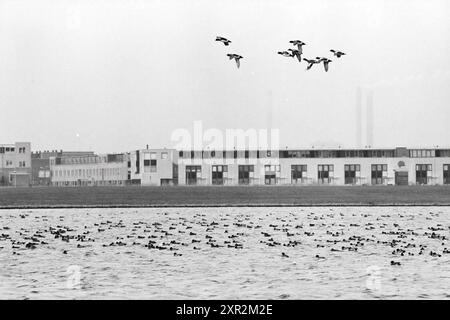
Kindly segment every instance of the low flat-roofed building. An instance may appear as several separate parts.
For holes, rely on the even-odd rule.
[[[79,156],[74,156],[71,153],[69,156],[55,157],[50,157],[51,182],[53,186],[122,186],[127,184],[127,168],[128,156],[125,154],[113,154],[97,155],[91,154]]]
[[[131,184],[137,184],[147,186],[152,186],[178,185],[178,152],[174,149],[141,149],[129,153],[128,170],[128,177]]]
[[[180,185],[383,185],[406,184],[435,185],[450,184],[450,149],[439,148],[419,149],[397,148],[393,149],[348,149],[296,150],[211,150],[205,151],[187,150],[179,151],[178,171],[179,175],[178,181]]]
[[[28,142],[17,142],[13,144],[0,144],[0,186],[29,186],[31,182],[31,144]]]
[[[38,151],[32,152],[31,157],[32,174],[31,183],[34,186],[47,186],[52,185],[51,173],[50,164],[50,158],[67,158],[74,157],[91,156],[95,156],[94,151],[74,151],[52,150],[45,150],[43,151]]]

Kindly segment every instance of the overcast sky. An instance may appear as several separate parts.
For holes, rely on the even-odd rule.
[[[204,128],[280,129],[280,145],[297,148],[322,145],[352,147],[356,146],[356,87],[374,91],[374,147],[413,146],[450,146],[450,2],[446,0],[330,1],[251,1],[247,0],[161,1],[118,0],[88,1],[0,0],[0,143],[30,140],[33,149],[93,150],[99,152],[125,151],[146,147],[172,147],[171,133],[178,128],[192,129],[194,120],[202,120]],[[306,64],[276,54],[290,47],[289,40],[304,40],[304,57],[329,56],[333,61],[327,74],[321,65],[306,71]],[[240,69],[226,57],[227,52],[243,55]],[[229,38],[232,43],[228,48],[213,40],[218,35]],[[348,54],[340,59],[333,58],[328,49],[342,50]]]

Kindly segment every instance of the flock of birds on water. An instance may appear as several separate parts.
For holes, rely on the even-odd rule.
[[[306,70],[310,70],[315,64],[323,63],[324,69],[327,73],[329,69],[329,65],[332,60],[326,57],[322,57],[318,56],[314,58],[302,58],[303,52],[303,46],[307,44],[299,40],[292,40],[288,42],[291,43],[294,48],[290,48],[284,51],[277,51],[278,54],[284,57],[292,58],[296,58],[300,64],[303,60],[308,63]],[[228,53],[227,55],[230,60],[234,59],[238,69],[240,66],[240,60],[244,58],[241,55]],[[221,42],[226,46],[228,46],[233,42],[225,37],[217,36],[215,41]],[[331,51],[335,57],[340,58],[346,54],[344,52],[332,49],[330,49],[330,53]]]
[[[248,249],[255,250],[255,245],[265,248],[270,248],[272,254],[278,254],[281,259],[292,259],[305,248],[312,251],[311,258],[321,260],[332,258],[329,254],[348,252],[358,253],[363,252],[366,247],[386,248],[385,254],[392,256],[391,266],[401,265],[403,256],[429,256],[435,258],[440,258],[450,253],[449,233],[450,227],[432,221],[443,212],[425,214],[427,225],[417,228],[405,227],[417,217],[417,213],[380,214],[364,213],[343,213],[333,207],[322,213],[308,212],[307,209],[281,214],[273,212],[257,216],[250,213],[242,214],[223,212],[218,216],[212,217],[200,211],[188,217],[179,212],[174,213],[160,212],[143,219],[129,221],[122,211],[119,217],[86,212],[86,217],[95,215],[93,223],[84,224],[82,218],[78,220],[80,225],[75,225],[65,216],[37,215],[31,211],[17,215],[0,215],[0,256],[8,251],[14,255],[27,255],[26,251],[41,248],[57,250],[64,255],[91,248],[91,254],[101,248],[138,246],[145,250],[169,252],[176,258],[193,251],[210,250],[239,250]],[[10,222],[12,218],[32,220],[30,224],[17,222],[17,227],[6,226],[4,220]]]

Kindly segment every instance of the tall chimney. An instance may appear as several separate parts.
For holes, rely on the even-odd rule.
[[[366,114],[367,120],[367,128],[366,126],[367,131],[366,134],[367,144],[372,147],[373,147],[373,133],[374,127],[373,129],[374,124],[373,113],[373,92],[371,89],[368,93],[367,98],[367,116]]]
[[[356,95],[356,145],[357,149],[362,147],[362,97],[361,88],[357,86]]]

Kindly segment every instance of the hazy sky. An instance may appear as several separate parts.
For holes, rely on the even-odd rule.
[[[356,88],[360,86],[374,91],[374,147],[450,145],[450,2],[446,0],[331,1],[250,1],[246,0],[160,1],[116,0],[88,1],[0,0],[0,143],[31,141],[33,149],[87,149],[99,152],[125,151],[146,147],[171,147],[171,133],[178,128],[192,129],[194,121],[201,120],[205,129],[249,128],[260,129],[270,126],[280,129],[280,146],[308,147],[321,144],[354,147],[356,143]],[[299,39],[305,42],[304,57],[331,56],[329,49],[340,49],[348,54],[340,59],[332,58],[329,72],[325,73],[321,64],[305,72],[306,64],[275,54],[290,47],[288,40]],[[243,55],[240,69],[226,57],[227,52]],[[229,48],[213,40],[218,35],[232,39]]]

